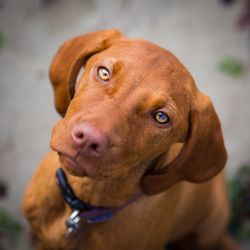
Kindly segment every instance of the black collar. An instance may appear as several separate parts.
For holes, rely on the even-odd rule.
[[[115,213],[116,213],[127,206],[132,203],[136,200],[142,195],[140,191],[136,193],[124,204],[120,206],[116,207],[101,207],[93,206],[81,200],[77,197],[69,184],[66,176],[63,169],[59,168],[56,172],[56,176],[57,182],[60,188],[65,201],[70,206],[72,210],[71,214],[65,223],[67,227],[68,234],[76,231],[80,228],[80,224],[81,218],[86,219],[87,223],[93,223],[106,221],[111,219]]]
[[[73,210],[81,210],[79,211],[85,210],[89,210],[97,207],[92,206],[82,201],[76,196],[69,183],[68,182],[67,178],[63,169],[61,168],[59,168],[56,172],[56,174],[57,182],[61,190],[63,196],[65,200],[68,204]]]

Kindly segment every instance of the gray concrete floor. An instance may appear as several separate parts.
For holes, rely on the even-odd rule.
[[[4,36],[4,43],[0,51],[0,178],[6,181],[10,188],[8,197],[0,202],[0,206],[5,208],[21,219],[20,204],[23,192],[30,178],[42,156],[49,150],[49,141],[51,128],[58,118],[53,106],[52,91],[49,83],[47,72],[52,57],[59,45],[65,40],[75,35],[101,29],[116,27],[122,31],[128,36],[148,39],[168,49],[180,58],[190,71],[200,89],[211,97],[220,116],[224,132],[225,140],[229,155],[228,166],[228,172],[231,176],[241,164],[250,161],[250,135],[249,131],[250,117],[250,71],[238,78],[233,78],[218,71],[217,64],[225,56],[232,56],[237,58],[249,66],[249,57],[247,33],[236,29],[235,24],[242,7],[239,3],[230,8],[225,8],[216,0],[209,1],[205,0],[150,1],[146,0],[92,0],[56,1],[45,7],[40,7],[39,2],[34,0],[2,0],[0,12],[0,30]]]

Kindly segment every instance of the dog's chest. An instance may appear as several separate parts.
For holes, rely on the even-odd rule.
[[[154,197],[143,197],[134,203],[128,206],[114,215],[112,219],[106,222],[102,222],[91,224],[87,224],[83,223],[81,230],[70,238],[78,244],[75,244],[82,247],[78,248],[82,250],[109,249],[132,249],[144,249],[142,250],[151,249],[163,249],[168,239],[168,237],[171,227],[171,219],[166,216],[172,213],[174,208],[171,202],[166,202],[165,194],[161,194]]]

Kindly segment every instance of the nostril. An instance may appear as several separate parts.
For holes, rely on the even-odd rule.
[[[99,146],[97,146],[99,145],[95,143],[91,145],[91,147],[94,151],[98,151]]]
[[[85,153],[89,156],[101,156],[104,152],[105,151],[104,147],[101,143],[99,144],[95,142],[92,143],[88,145],[86,145],[84,152]]]
[[[78,127],[75,127],[72,132],[72,138],[75,143],[82,145],[84,143],[85,139],[85,134],[83,130]]]
[[[75,136],[79,139],[83,139],[84,137],[84,133],[80,131],[76,131],[75,134]]]

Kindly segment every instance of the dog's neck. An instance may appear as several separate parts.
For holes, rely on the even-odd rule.
[[[112,180],[98,181],[88,177],[78,177],[70,175],[67,175],[68,179],[70,185],[74,191],[77,197],[85,202],[95,206],[111,207],[120,206],[126,203],[136,192],[140,191],[140,182],[143,175],[145,171],[146,166],[142,166],[135,169],[132,169],[128,175],[122,178]]]

